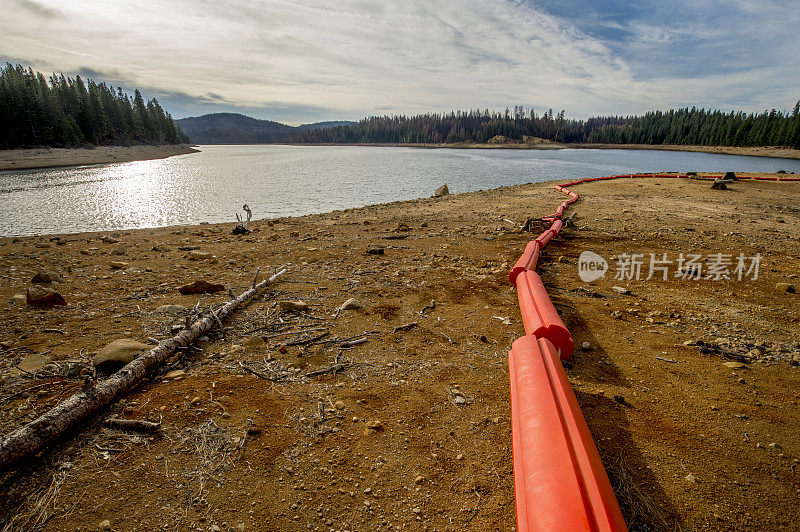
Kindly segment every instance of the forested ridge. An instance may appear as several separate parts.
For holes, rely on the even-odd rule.
[[[520,106],[502,113],[485,110],[459,111],[441,114],[431,113],[414,116],[372,116],[352,125],[305,132],[297,137],[297,141],[303,143],[423,143],[486,142],[500,135],[510,141],[523,141],[527,137],[536,137],[561,143],[586,143],[751,146],[785,146],[800,149],[800,101],[789,114],[771,110],[759,114],[688,108],[666,111],[651,111],[642,116],[621,116],[593,117],[586,120],[566,119],[563,110],[554,117],[552,110],[539,114]]]
[[[297,126],[291,126],[277,122],[258,119],[236,113],[214,113],[196,117],[191,117],[176,120],[176,124],[187,134],[191,142],[199,144],[263,144],[291,142],[296,139],[298,133],[307,130],[320,129],[353,124],[355,122],[322,122]]]
[[[54,74],[46,79],[42,74],[18,65],[7,64],[0,71],[0,149],[43,146],[74,147],[87,145],[172,144],[189,141],[177,127],[170,115],[163,110],[155,98],[145,102],[138,89],[131,98],[119,88],[115,89],[103,83],[97,83],[90,79],[86,82],[79,76],[72,78]]]

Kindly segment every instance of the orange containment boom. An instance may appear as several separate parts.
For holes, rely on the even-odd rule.
[[[568,360],[572,356],[574,349],[574,343],[568,330],[564,324],[550,299],[539,275],[533,271],[526,270],[516,276],[516,285],[521,313],[526,335],[534,335],[540,338],[545,338],[554,344],[563,360]]]
[[[515,341],[509,354],[511,392],[514,477],[517,519],[518,532],[539,531],[623,531],[627,529],[619,507],[598,452],[554,347],[547,339],[525,336]]]
[[[526,247],[525,250],[518,260],[513,268],[509,273],[509,283],[513,285],[515,282],[518,275],[524,271],[529,270],[535,270],[538,261],[540,249],[538,241],[530,241]]]

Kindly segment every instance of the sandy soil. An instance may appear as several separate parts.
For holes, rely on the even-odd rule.
[[[312,216],[253,222],[250,235],[231,236],[231,224],[0,240],[0,371],[5,375],[0,394],[0,422],[3,434],[33,418],[81,386],[82,378],[62,376],[66,360],[80,360],[116,338],[163,338],[186,318],[153,312],[165,303],[204,308],[228,296],[181,296],[174,287],[199,278],[222,282],[238,293],[251,284],[254,270],[288,265],[288,275],[191,350],[180,354],[162,372],[111,408],[111,415],[162,422],[162,435],[125,434],[92,423],[67,443],[0,479],[0,516],[29,531],[38,520],[45,530],[96,530],[105,519],[114,530],[513,530],[514,516],[507,350],[523,330],[515,292],[506,282],[507,271],[533,235],[515,230],[524,219],[549,214],[564,197],[547,184],[529,185],[360,208]],[[579,350],[566,369],[633,530],[791,530],[798,525],[800,434],[797,417],[800,392],[799,295],[776,289],[779,282],[797,285],[800,260],[800,183],[741,182],[715,192],[707,181],[652,179],[599,182],[574,187],[584,198],[573,206],[577,222],[547,247],[539,270],[578,347],[587,341],[591,349]],[[725,253],[763,256],[758,281],[669,280],[580,282],[576,258],[587,249],[611,259],[624,253]],[[70,305],[43,311],[11,299],[26,289],[37,270],[51,270],[64,277],[53,285]],[[55,361],[31,376],[11,367],[31,353],[44,353]],[[281,310],[277,300],[304,300],[310,308],[302,313]],[[335,311],[349,297],[361,302],[361,310]],[[341,372],[305,376],[343,363]],[[165,372],[178,369],[188,376],[165,380]],[[192,249],[216,256],[190,261]],[[368,340],[352,347],[340,347],[347,338]],[[379,245],[384,255],[366,254]]]
[[[199,151],[187,145],[139,145],[135,146],[100,146],[88,149],[44,148],[17,150],[0,150],[0,170],[25,169],[75,166],[167,158],[176,155],[194,153]]]
[[[570,144],[565,146],[572,148],[615,149],[642,149],[672,151],[686,151],[749,156],[782,158],[793,159],[800,159],[800,150],[781,147],[761,146],[755,147],[714,146],[672,145],[651,145],[629,144],[595,144],[587,143],[585,144]]]

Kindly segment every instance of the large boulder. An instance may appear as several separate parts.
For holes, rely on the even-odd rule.
[[[96,368],[103,370],[114,370],[127,364],[143,353],[149,351],[153,346],[141,343],[131,339],[124,338],[115,340],[99,350],[93,358],[93,363]]]
[[[451,194],[450,193],[447,184],[445,184],[436,189],[436,190],[434,194],[434,197],[439,197],[447,195]]]

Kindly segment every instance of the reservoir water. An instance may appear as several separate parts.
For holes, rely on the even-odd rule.
[[[604,176],[612,174],[661,171],[755,171],[774,172],[781,169],[800,173],[800,160],[794,160],[670,151],[565,149],[558,150],[454,149],[429,149],[382,147],[250,145],[246,146],[200,146],[201,152],[158,160],[67,168],[0,172],[0,236],[66,233],[236,221],[234,216],[246,202],[252,210],[254,219],[311,214],[372,204],[431,196],[435,189],[446,182],[452,194],[531,182]]]

